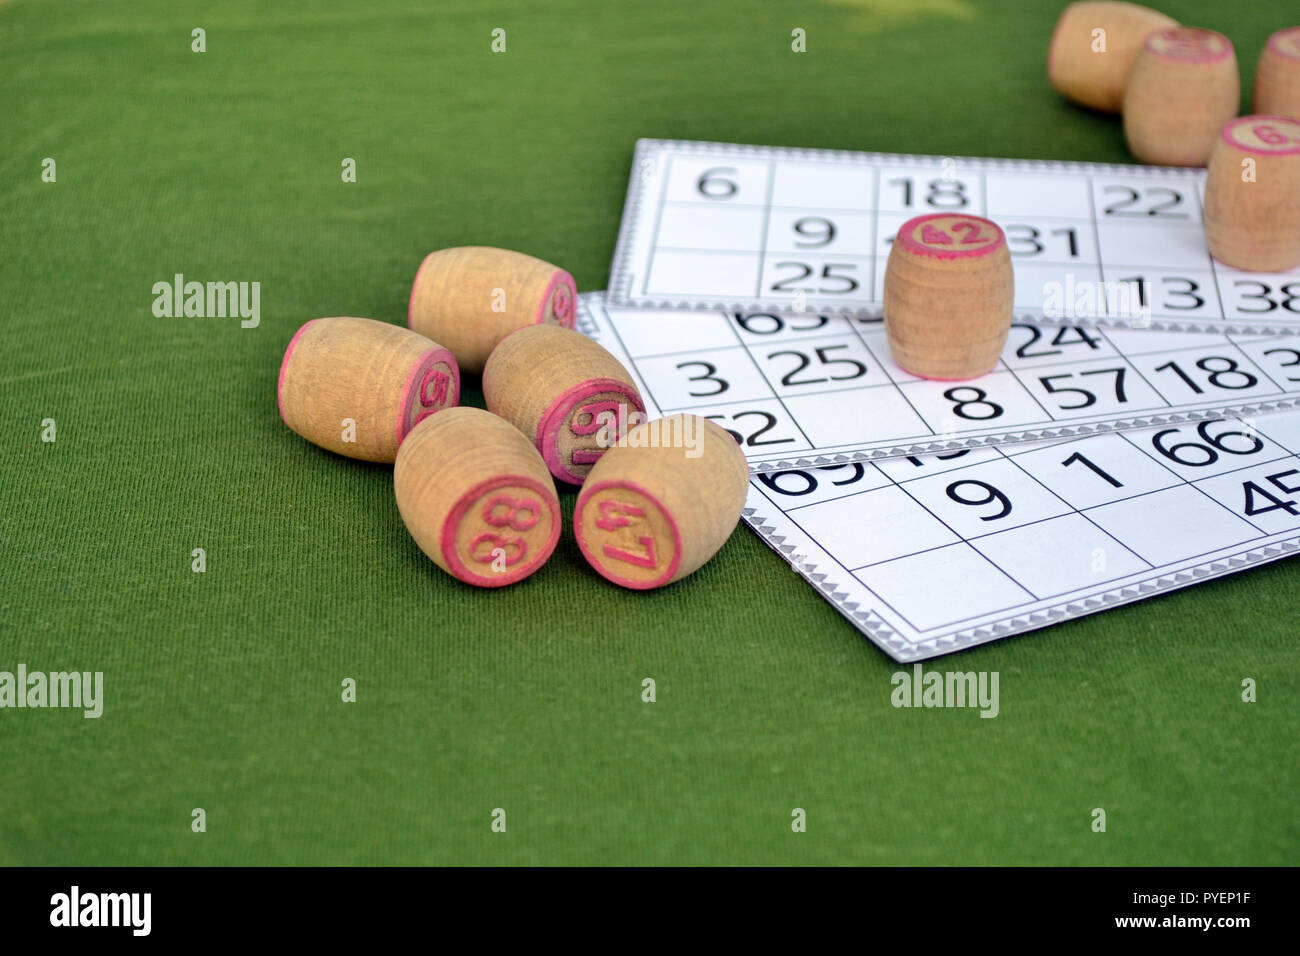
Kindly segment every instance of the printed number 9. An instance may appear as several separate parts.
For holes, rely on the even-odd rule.
[[[996,501],[1001,505],[1001,510],[996,514],[981,516],[980,520],[985,521],[997,520],[1011,513],[1012,507],[1008,497],[996,488],[984,482],[970,479],[955,482],[947,487],[946,492],[949,498],[964,505],[977,506],[990,504]],[[986,494],[982,497],[974,498],[963,497],[957,490],[966,485],[970,485],[984,490]]]
[[[823,217],[804,217],[796,221],[793,225],[794,231],[802,237],[811,240],[807,242],[795,241],[796,248],[819,248],[829,245],[836,237],[836,227],[832,221]]]

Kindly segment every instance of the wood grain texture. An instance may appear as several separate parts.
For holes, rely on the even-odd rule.
[[[579,485],[611,442],[625,432],[630,414],[644,415],[644,404],[627,369],[602,346],[578,332],[551,325],[538,325],[520,329],[503,340],[487,361],[481,384],[488,409],[506,419],[532,440],[555,477]]]
[[[997,224],[980,217],[950,214],[932,214],[911,219],[900,228],[887,260],[883,300],[884,322],[893,360],[904,370],[922,377],[946,380],[969,379],[986,373],[995,367],[1008,336],[1013,313],[1014,275],[1005,235]]]
[[[282,361],[278,385],[278,400],[281,416],[288,428],[325,449],[360,460],[393,463],[399,444],[416,423],[435,412],[457,404],[460,392],[459,372],[453,355],[438,343],[391,324],[360,317],[328,317],[306,322],[290,341]]]
[[[1264,272],[1282,272],[1300,265],[1300,120],[1277,116],[1245,116],[1226,124],[1210,157],[1205,188],[1204,216],[1206,237],[1210,253],[1216,260],[1239,269]]]
[[[413,284],[408,307],[408,327],[444,344],[456,357],[463,371],[479,374],[491,350],[512,331],[530,325],[545,323],[572,329],[575,320],[576,285],[567,271],[524,253],[489,247],[457,247],[432,252],[421,263]]]
[[[1155,10],[1134,3],[1103,2],[1077,2],[1071,4],[1061,13],[1049,44],[1048,57],[1048,77],[1053,88],[1072,101],[1093,109],[1115,113],[1121,110],[1128,75],[1145,38],[1154,31],[1178,24],[1176,20]],[[1093,31],[1104,30],[1105,50],[1093,49],[1099,43]]]
[[[558,540],[561,518],[553,480],[535,448],[509,423],[482,409],[459,407],[427,419],[414,428],[399,450],[394,471],[394,493],[401,517],[418,545],[438,566],[460,580],[479,587],[500,587],[520,580],[536,572],[552,554]]]
[[[1300,119],[1300,26],[1279,30],[1269,38],[1259,59],[1255,77],[1252,109],[1255,114],[1276,115]]]
[[[623,443],[607,451],[592,469],[577,502],[573,520],[575,536],[589,563],[604,577],[627,588],[641,590],[661,587],[689,575],[713,557],[730,536],[740,518],[749,483],[749,471],[743,454],[730,434],[705,418],[679,414],[641,424],[628,432]]]
[[[1127,84],[1122,112],[1125,137],[1132,155],[1143,163],[1176,166],[1205,166],[1223,125],[1237,115],[1240,95],[1240,80],[1235,52],[1228,38],[1217,32],[1189,27],[1173,27],[1148,35],[1135,60]]]

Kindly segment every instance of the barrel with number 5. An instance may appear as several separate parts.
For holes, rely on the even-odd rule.
[[[488,358],[481,381],[487,409],[509,421],[533,441],[555,478],[580,485],[600,457],[630,426],[644,419],[644,404],[627,370],[611,353],[581,333],[549,325],[536,325],[517,330],[502,341]]]
[[[323,448],[357,459],[391,463],[407,433],[421,420],[459,401],[460,382],[457,361],[447,349],[421,335],[387,323],[359,317],[334,317],[309,320],[292,337],[282,360],[277,389],[280,414],[287,427]]]
[[[636,590],[652,589],[677,581],[698,569],[715,555],[738,524],[750,480],[746,459],[731,435],[715,424],[697,416],[679,414],[647,422],[630,430],[619,445],[607,451],[593,468],[579,496],[572,521],[580,549],[594,569],[611,582]]]
[[[912,218],[899,229],[887,262],[883,300],[884,322],[893,359],[898,366],[913,375],[940,380],[964,380],[993,370],[1009,335],[1013,311],[1014,279],[1009,251],[1003,230],[991,220],[963,214],[939,213]]]
[[[403,521],[417,544],[440,568],[464,582],[481,587],[497,587],[515,583],[537,571],[551,555],[558,540],[561,518],[554,482],[536,449],[515,427],[487,411],[462,406],[427,419],[413,429],[398,451],[394,474],[395,497]]]
[[[1218,261],[1239,269],[1264,272],[1283,272],[1300,264],[1300,120],[1279,116],[1253,115],[1232,120],[1224,126],[1209,161],[1205,189],[1204,217],[1207,243],[1211,255]]]

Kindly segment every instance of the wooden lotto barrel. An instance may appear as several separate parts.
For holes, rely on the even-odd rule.
[[[1127,2],[1076,2],[1068,5],[1059,17],[1049,44],[1047,67],[1049,80],[1054,89],[1072,101],[1093,109],[1114,113],[1120,111],[1129,71],[1147,35],[1157,30],[1177,25],[1177,21],[1153,9]]]
[[[1227,122],[1210,158],[1205,187],[1204,218],[1208,250],[1216,260],[1239,269],[1266,272],[1282,272],[1300,265],[1300,121],[1289,117],[1252,115]]]
[[[526,326],[545,323],[572,329],[575,320],[576,287],[572,276],[566,271],[532,256],[508,250],[486,247],[458,247],[436,251],[425,257],[417,271],[408,305],[408,327],[445,345],[456,357],[462,370],[478,375],[494,347],[511,332]]]
[[[356,459],[393,463],[400,443],[418,422],[438,411],[458,404],[460,383],[457,361],[445,347],[414,332],[382,322],[360,317],[331,317],[311,320],[298,329],[286,349],[279,372],[277,392],[280,415],[290,429],[323,448]]]
[[[483,392],[488,409],[508,420],[532,440],[556,479],[580,485],[605,449],[625,431],[634,412],[639,422],[644,416],[644,404],[625,366],[599,344],[581,333],[551,325],[536,325],[520,329],[504,339],[487,360],[482,379]]]
[[[1300,119],[1300,25],[1275,32],[1268,40],[1258,62],[1255,78],[1252,110],[1257,114],[1285,116],[1294,119]]]
[[[591,470],[575,508],[573,523],[580,550],[595,570],[610,581],[628,588],[642,590],[660,587],[686,577],[712,558],[727,540],[739,521],[750,481],[746,459],[732,436],[717,425],[697,416],[680,414],[650,421],[629,430],[622,443],[608,450]]]
[[[1240,80],[1234,48],[1226,36],[1213,31],[1188,27],[1173,27],[1148,35],[1132,67],[1125,93],[1122,118],[1125,136],[1131,152],[1142,163],[1176,166],[1205,166],[1223,125],[1237,115],[1240,93]]]
[[[537,571],[551,555],[559,538],[561,515],[553,481],[535,447],[509,423],[482,409],[459,407],[417,424],[399,450],[394,471],[394,493],[402,519],[417,544],[440,568],[462,581],[480,587],[499,587],[519,581]]]
[[[984,374],[995,368],[1010,331],[1014,299],[1014,277],[1008,246],[1002,228],[988,219],[962,214],[943,213],[920,216],[906,222],[899,230],[887,260],[883,301],[884,323],[893,359],[901,369],[922,377],[944,380],[963,380]]]

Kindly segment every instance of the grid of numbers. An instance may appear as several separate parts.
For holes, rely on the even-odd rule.
[[[1297,552],[1300,539],[1300,413],[1271,416],[1260,427],[1232,418],[1049,443],[1027,443],[930,456],[769,473],[753,478],[745,519],[873,640],[898,660],[922,659],[1124,603]]]
[[[1300,271],[1280,274],[1246,273],[1215,262],[1207,253],[1202,220],[1203,170],[908,156],[644,140],[638,145],[610,287],[611,302],[622,306],[741,310],[834,312],[878,316],[887,256],[898,227],[911,217],[928,212],[967,212],[991,218],[1005,229],[1015,271],[1015,308],[1020,319],[1101,326],[1281,333],[1300,332]]]
[[[1024,324],[1014,327],[996,371],[966,384],[919,379],[892,364],[881,322],[814,313],[790,314],[743,312],[701,314],[677,310],[642,310],[606,306],[598,295],[585,294],[581,302],[601,341],[636,373],[644,399],[663,414],[686,411],[713,419],[734,433],[756,471],[861,458],[914,454],[1007,441],[1048,438],[1219,415],[1272,411],[1300,404],[1300,341],[1290,338],[1211,333],[1183,333]]]

